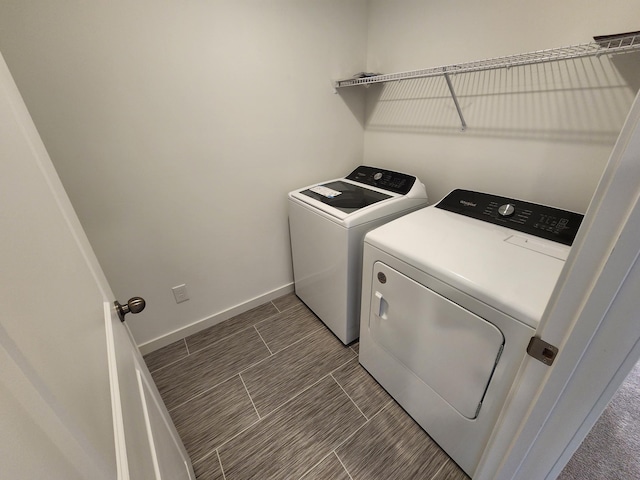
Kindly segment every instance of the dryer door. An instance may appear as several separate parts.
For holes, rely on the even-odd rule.
[[[466,418],[472,419],[477,417],[483,399],[504,344],[504,336],[497,327],[483,319],[381,262],[375,262],[369,328],[373,340]]]

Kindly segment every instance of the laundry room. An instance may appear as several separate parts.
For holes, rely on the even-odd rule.
[[[149,307],[131,327],[139,345],[162,346],[160,340],[173,333],[188,334],[202,321],[287,288],[292,283],[286,193],[314,182],[345,175],[362,163],[416,175],[425,185],[431,203],[455,188],[470,188],[584,212],[637,89],[628,78],[590,58],[558,67],[546,65],[478,74],[471,80],[477,87],[461,100],[469,127],[463,132],[456,123],[454,104],[441,91],[434,95],[429,86],[411,86],[395,104],[396,112],[366,114],[362,91],[334,93],[333,81],[364,71],[391,73],[585,43],[595,36],[633,31],[638,5],[631,1],[585,7],[581,2],[507,3],[472,5],[467,3],[358,1],[180,2],[3,2],[0,14],[0,47],[117,297],[135,293],[146,298]],[[177,305],[170,288],[185,283],[190,300]],[[547,94],[500,92],[516,88],[519,81],[524,89],[543,89]],[[440,109],[441,116],[421,118],[418,110]],[[484,109],[483,96],[496,98]],[[368,109],[383,110],[380,100]],[[410,100],[411,95],[435,100]]]
[[[415,177],[431,205],[458,189],[487,193],[585,214],[640,86],[640,52],[579,56],[486,69],[343,87],[336,81],[476,62],[592,43],[595,38],[639,31],[640,3],[635,0],[614,0],[607,2],[490,0],[482,2],[407,0],[126,0],[94,1],[0,0],[0,50],[116,298],[123,300],[138,294],[146,300],[146,309],[126,321],[142,354],[149,355],[226,321],[273,304],[276,313],[284,313],[295,289],[288,193],[320,181],[343,178],[363,165]],[[353,346],[335,354],[338,362],[358,356]],[[170,391],[171,378],[162,375],[154,380]],[[255,404],[256,413],[269,415],[273,408]],[[198,460],[213,458],[199,451]],[[179,407],[184,398],[171,400]]]

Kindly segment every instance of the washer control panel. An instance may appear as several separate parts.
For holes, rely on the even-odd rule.
[[[453,191],[437,204],[436,207],[470,217],[557,242],[567,245],[572,245],[583,218],[582,214],[514,199],[478,192],[458,189]]]
[[[413,176],[368,166],[359,166],[345,178],[347,179],[386,190],[403,195],[406,195],[411,189],[417,179]]]

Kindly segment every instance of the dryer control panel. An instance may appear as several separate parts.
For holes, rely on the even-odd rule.
[[[345,178],[347,179],[393,192],[398,194],[405,195],[410,191],[417,177],[405,174],[367,166],[359,166]]]
[[[453,191],[438,203],[436,207],[463,215],[564,244],[570,246],[573,242],[584,216],[577,213],[551,207],[514,199],[478,192],[458,189]]]

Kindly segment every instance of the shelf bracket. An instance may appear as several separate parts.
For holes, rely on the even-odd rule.
[[[466,130],[467,126],[456,95],[451,81],[449,75],[449,73],[445,71],[444,73],[444,77],[448,86],[458,114],[460,118],[461,124],[461,130],[464,131]]]

